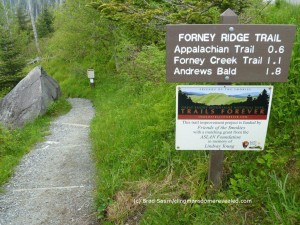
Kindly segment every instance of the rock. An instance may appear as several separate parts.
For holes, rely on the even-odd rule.
[[[61,91],[58,82],[46,74],[46,73],[41,66],[36,67],[24,78],[4,97],[0,103],[0,121],[4,126],[21,127],[25,122],[30,121],[41,115],[45,113],[50,103],[57,99],[61,96]]]

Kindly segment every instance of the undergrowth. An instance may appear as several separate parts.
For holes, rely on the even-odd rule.
[[[138,220],[140,224],[212,224],[233,224],[247,224],[272,223],[273,220],[282,221],[286,224],[293,224],[299,219],[299,191],[296,185],[299,181],[299,148],[297,141],[297,131],[298,127],[289,125],[296,122],[295,111],[289,110],[293,115],[288,118],[280,114],[281,101],[290,101],[285,96],[286,100],[274,101],[270,124],[266,150],[259,152],[226,152],[223,186],[220,192],[214,193],[207,193],[207,184],[208,152],[204,151],[176,151],[174,145],[175,91],[175,84],[149,81],[150,77],[143,77],[139,83],[126,74],[116,76],[110,75],[101,78],[103,82],[97,89],[93,99],[97,113],[92,125],[91,132],[98,168],[97,198],[99,218],[105,219],[107,224],[121,224]],[[240,199],[251,200],[251,204],[158,204],[156,199],[224,199]],[[275,90],[287,88],[283,84],[279,84]],[[146,199],[156,203],[145,203]],[[285,138],[278,139],[277,134]]]
[[[207,173],[209,152],[205,151],[176,151],[174,146],[175,108],[175,84],[169,84],[164,81],[165,74],[164,61],[165,52],[153,46],[145,47],[141,53],[120,70],[119,74],[100,74],[101,83],[96,89],[92,98],[97,112],[92,124],[91,131],[97,166],[97,193],[98,215],[104,224],[245,224],[298,224],[300,217],[299,169],[300,165],[299,156],[300,150],[299,141],[299,64],[299,29],[291,61],[291,66],[288,83],[275,84],[273,101],[265,150],[257,152],[240,152],[231,151],[225,153],[224,172],[222,187],[218,192],[207,192]],[[259,22],[264,23],[293,23],[300,24],[299,18],[294,19],[299,13],[295,14],[295,8],[284,9],[284,13],[279,13],[280,9],[275,5]],[[213,204],[198,203],[191,204],[163,202],[172,199],[184,201],[188,199],[201,200],[247,200],[251,203]],[[272,19],[277,12],[279,17]]]

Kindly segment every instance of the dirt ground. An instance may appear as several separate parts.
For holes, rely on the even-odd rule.
[[[0,225],[36,225],[40,224],[55,225],[62,225],[73,224],[88,225],[97,224],[93,207],[94,169],[93,163],[91,159],[91,144],[89,138],[89,124],[94,115],[94,110],[90,101],[83,99],[68,99],[72,105],[72,110],[67,114],[53,121],[51,125],[51,135],[47,136],[45,141],[36,145],[22,160],[10,181],[4,186],[5,192],[0,195]]]

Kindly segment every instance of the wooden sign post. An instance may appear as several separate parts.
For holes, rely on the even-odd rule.
[[[212,187],[217,189],[221,186],[222,180],[223,168],[224,154],[224,150],[220,150],[218,151],[210,151],[209,163],[208,172],[208,181],[212,186]],[[238,17],[232,10],[228,9],[220,15],[220,23],[223,24],[237,24],[238,22]],[[230,83],[226,84],[229,85]]]

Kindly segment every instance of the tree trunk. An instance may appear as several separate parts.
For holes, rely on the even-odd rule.
[[[34,35],[36,48],[39,55],[41,54],[41,52],[38,40],[38,35],[35,23],[35,21],[33,13],[31,4],[31,0],[27,0],[29,9],[29,12],[31,20],[32,27]]]
[[[8,11],[6,7],[6,5],[4,1],[5,0],[2,0],[3,7],[5,15],[6,20],[6,24],[5,28],[8,30],[9,30],[10,24],[9,18],[8,15]]]

